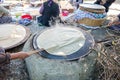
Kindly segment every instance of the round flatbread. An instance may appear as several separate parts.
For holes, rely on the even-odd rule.
[[[36,41],[38,48],[43,48],[49,53],[53,55],[59,55],[63,56],[64,55],[68,55],[72,54],[77,51],[83,46],[85,42],[85,38],[83,33],[79,30],[74,28],[68,27],[54,27],[56,28],[52,28],[47,30],[43,32],[38,36]]]
[[[0,46],[6,49],[10,47],[14,47],[12,46],[19,44],[26,36],[26,29],[20,25],[12,24],[4,24],[0,25]]]
[[[104,11],[105,7],[104,6],[96,4],[92,4],[84,3],[79,5],[81,6],[79,7],[82,7],[90,9],[103,9]]]

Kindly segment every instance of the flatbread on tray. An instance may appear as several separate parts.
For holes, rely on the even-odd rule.
[[[26,36],[26,29],[20,25],[12,24],[1,24],[0,27],[0,46],[6,49],[6,48],[11,47],[13,47],[13,45],[16,45],[20,43]]]
[[[85,38],[82,32],[79,30],[67,27],[56,27],[52,29],[49,29],[45,31],[38,36],[36,41],[38,48],[43,48],[49,53],[53,55],[68,55],[72,54],[77,51],[83,46],[85,42]]]

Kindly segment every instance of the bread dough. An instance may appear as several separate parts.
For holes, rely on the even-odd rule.
[[[83,46],[85,42],[85,38],[82,32],[79,30],[75,28],[67,27],[55,27],[51,29],[49,29],[47,30],[42,33],[38,36],[36,42],[37,40],[37,44],[39,48],[43,48],[49,53],[55,55],[64,55],[62,56],[67,55],[69,55],[77,51]]]
[[[1,24],[0,27],[0,46],[4,48],[6,48],[14,45],[17,44],[24,39],[26,35],[26,31],[25,28],[20,25],[10,24]]]

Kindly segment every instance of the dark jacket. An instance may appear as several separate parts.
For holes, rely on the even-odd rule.
[[[44,3],[43,6],[44,8],[42,14],[41,21],[42,25],[46,26],[50,26],[49,23],[49,22],[51,19],[51,18],[59,16],[59,12],[60,14],[59,9],[59,8],[58,4],[52,1],[51,6],[48,6],[49,1],[48,1]]]
[[[106,0],[106,2],[102,5],[106,8],[105,11],[108,12],[109,10],[109,8],[114,1],[115,3],[115,0]],[[100,4],[102,1],[103,0],[98,0],[94,3],[96,4]]]

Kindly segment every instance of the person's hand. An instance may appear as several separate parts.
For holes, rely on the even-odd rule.
[[[109,26],[115,25],[119,24],[119,18],[118,17],[114,17],[114,19],[111,19],[113,20],[109,22],[108,25]]]
[[[29,53],[25,52],[16,52],[18,53],[14,53],[10,54],[11,59],[26,59],[24,58],[29,57]]]
[[[108,26],[112,26],[113,24],[112,20],[111,22],[108,23]]]
[[[120,24],[120,21],[115,21],[117,22],[112,22],[108,23],[108,26],[116,25]]]

